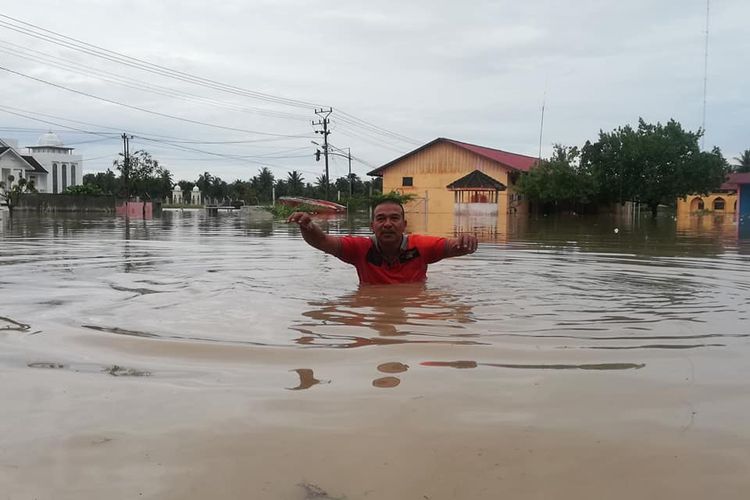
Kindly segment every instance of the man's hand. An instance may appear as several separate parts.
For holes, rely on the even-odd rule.
[[[473,253],[478,249],[478,241],[475,235],[469,234],[460,234],[457,238],[448,240],[447,251],[447,256],[452,257],[465,255]]]
[[[294,212],[287,218],[287,223],[294,223],[298,224],[303,231],[309,231],[314,224],[310,215],[310,214],[303,212]]]

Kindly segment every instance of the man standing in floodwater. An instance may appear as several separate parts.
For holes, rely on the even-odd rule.
[[[352,236],[334,236],[324,233],[313,221],[309,214],[302,212],[295,212],[288,218],[287,222],[297,223],[306,242],[313,247],[330,254],[356,267],[361,284],[393,284],[425,281],[427,266],[444,258],[460,256],[474,253],[478,246],[477,238],[473,235],[463,234],[453,239],[405,233],[407,223],[402,204],[393,200],[384,200],[374,206],[371,227],[373,233],[372,237]]]

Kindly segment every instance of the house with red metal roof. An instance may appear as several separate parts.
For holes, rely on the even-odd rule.
[[[470,213],[480,215],[493,215],[526,211],[528,206],[515,190],[515,185],[520,173],[526,172],[538,162],[538,158],[444,138],[438,138],[367,173],[371,176],[381,176],[383,180],[383,192],[397,191],[403,194],[413,194],[417,198],[407,207],[412,211],[438,213]]]

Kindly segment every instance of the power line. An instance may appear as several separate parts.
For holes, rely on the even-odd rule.
[[[343,135],[358,139],[368,143],[372,145],[390,150],[403,155],[406,151],[402,149],[397,148],[391,145],[373,137],[365,136],[358,132],[349,129],[345,129],[339,130],[337,127],[335,130]],[[333,120],[334,125],[338,125],[338,120]]]
[[[270,94],[249,90],[176,70],[133,57],[73,38],[0,13],[1,17],[11,22],[0,20],[0,26],[10,30],[54,44],[137,69],[220,91],[284,105],[313,109],[320,105],[309,102],[281,97]],[[341,110],[341,121],[354,127],[358,127],[372,133],[384,136],[414,145],[422,145],[421,141],[399,134],[356,117]]]
[[[343,111],[337,109],[337,113],[344,116],[338,119],[355,126],[358,126],[367,130],[394,138],[403,142],[410,143],[416,145],[422,145],[423,142],[401,134],[396,133],[363,120]]]
[[[257,158],[262,159],[266,155],[252,156],[246,155],[244,156],[223,154],[196,148],[192,148],[161,139],[137,135],[131,135],[128,137],[139,139],[156,144],[167,145],[173,149],[184,151],[188,151],[197,152],[211,156],[239,161],[243,161],[264,166],[270,166],[281,169],[286,167],[276,165],[271,165],[266,162],[253,161],[252,158]],[[10,114],[45,123],[62,128],[75,130],[85,134],[100,135],[104,135],[104,139],[109,140],[117,139],[120,135],[107,132],[103,133],[102,132],[88,131],[71,127],[47,120],[40,119],[24,115],[20,113],[9,111],[0,105],[0,110]],[[309,155],[301,155],[299,156],[283,156],[271,157],[271,159],[290,159],[307,157]],[[294,150],[300,150],[305,148],[297,148]],[[317,173],[310,171],[305,171],[308,173]],[[87,159],[87,161],[92,161],[95,159]],[[268,153],[271,155],[275,153]]]
[[[315,108],[316,104],[294,99],[290,99],[241,88],[176,70],[117,52],[64,35],[0,13],[0,17],[10,20],[11,23],[0,20],[0,26],[16,32],[104,59],[126,65],[140,70],[149,72],[226,92],[284,105],[308,109]]]
[[[305,115],[269,110],[262,108],[241,106],[236,104],[217,100],[175,89],[154,84],[136,83],[119,75],[81,64],[58,57],[53,57],[42,52],[20,46],[12,43],[0,41],[0,45],[10,46],[11,49],[0,47],[0,51],[23,60],[33,62],[41,61],[50,66],[88,77],[96,75],[103,81],[112,83],[124,87],[191,102],[198,102],[202,104],[245,113],[258,114],[282,119],[307,120]],[[18,52],[24,54],[19,56]]]
[[[17,108],[7,107],[0,105],[0,111],[34,121],[36,121],[52,125],[58,127],[76,131],[81,133],[102,136],[106,134],[114,135],[111,133],[90,131],[68,126],[47,120],[37,118],[13,111],[10,110]]]
[[[278,165],[274,165],[267,162],[254,161],[248,157],[235,155],[231,155],[209,151],[177,144],[173,144],[167,141],[152,139],[146,137],[134,136],[134,138],[140,139],[152,143],[158,144],[175,149],[186,151],[196,152],[216,157],[231,159],[238,161],[251,163],[256,165],[272,167],[280,169],[287,168]]]
[[[51,114],[31,111],[6,105],[0,104],[0,110],[13,115],[83,134],[103,136],[104,135],[120,136],[120,132],[124,127],[114,127],[61,117]],[[172,140],[174,142],[193,144],[221,145],[226,144],[250,144],[265,143],[295,140],[302,138],[311,138],[311,136],[304,136],[278,137],[255,139],[228,141],[209,141],[168,136],[154,133],[131,130],[130,133],[146,136]],[[117,133],[109,132],[87,130],[69,126],[58,122],[36,118],[28,115],[36,115],[74,123],[112,130],[118,131]],[[49,129],[20,129],[30,132],[45,132]]]
[[[4,67],[0,65],[0,70],[4,71],[35,81],[80,95],[127,108],[162,117],[199,125],[225,130],[270,136],[283,137],[294,137],[287,134],[277,134],[250,130],[213,124],[187,118],[159,112],[109,99],[51,82]],[[296,136],[300,138],[306,136]]]

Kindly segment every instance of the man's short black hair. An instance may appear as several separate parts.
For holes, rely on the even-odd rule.
[[[405,220],[405,211],[402,203],[398,199],[386,197],[382,197],[374,201],[372,205],[372,213],[374,219],[374,214],[377,207],[384,204],[391,204],[398,205],[401,210],[402,216]]]

